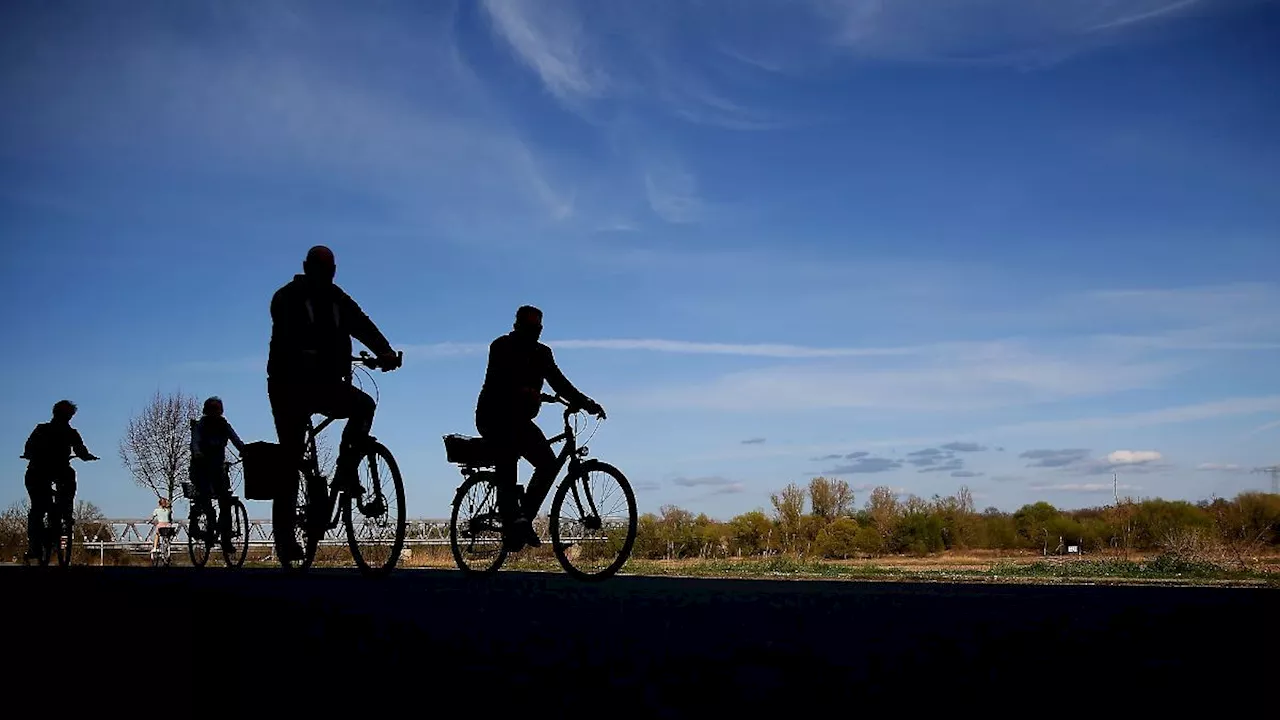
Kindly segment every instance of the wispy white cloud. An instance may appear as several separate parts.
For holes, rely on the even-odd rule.
[[[898,359],[892,366],[871,367],[827,363],[761,368],[730,373],[709,382],[693,382],[672,387],[647,388],[628,399],[633,404],[651,407],[763,412],[768,411],[805,411],[836,408],[880,408],[913,411],[948,411],[1017,406],[1152,387],[1177,374],[1184,367],[1172,361],[1107,360],[1086,354],[1060,355],[1040,351],[1022,342],[947,344],[948,352],[921,351],[911,364]]]
[[[1058,483],[1034,482],[1029,484],[1032,489],[1065,492],[1090,493],[1102,493],[1111,492],[1115,489],[1122,490],[1141,490],[1142,486],[1129,484],[1093,483]]]
[[[1239,397],[1139,412],[1063,420],[1041,421],[1032,421],[995,428],[989,432],[1004,434],[1042,434],[1047,436],[1090,430],[1109,430],[1135,428],[1206,420],[1230,416],[1280,411],[1280,395]]]
[[[1171,467],[1167,464],[1161,462],[1163,455],[1157,451],[1116,450],[1100,458],[1092,457],[1087,449],[1072,448],[1063,450],[1041,449],[1029,450],[1022,453],[1018,457],[1029,461],[1026,467],[1051,469],[1055,471],[1091,475],[1106,474],[1122,470],[1128,473],[1148,473],[1164,471]]]
[[[597,2],[564,0],[553,3],[525,3],[508,0],[485,0],[483,6],[492,23],[494,33],[565,107],[594,120],[594,100],[622,101],[628,107],[657,107],[688,122],[737,130],[762,130],[781,126],[786,120],[750,107],[730,96],[732,91],[725,86],[736,84],[706,58],[716,46],[714,29],[726,13],[755,16],[750,7],[709,4],[682,4],[678,13],[663,4],[612,4],[605,12]]]
[[[1053,62],[1092,48],[1105,41],[1115,41],[1115,33],[1201,6],[1224,6],[1233,0],[1116,0],[1109,2],[1060,2],[1056,0],[960,0],[944,3],[927,0],[812,0],[814,9],[831,20],[830,41],[856,54],[881,59],[918,62],[1023,63]]]
[[[483,7],[495,26],[496,32],[507,42],[518,57],[534,71],[548,90],[562,100],[574,100],[580,97],[600,97],[609,88],[609,80],[599,65],[586,55],[586,44],[604,38],[592,38],[584,31],[582,20],[576,9],[567,3],[528,3],[510,0],[484,0]]]
[[[1213,463],[1202,463],[1195,468],[1199,471],[1212,472],[1241,473],[1249,472],[1249,469],[1233,463]]]
[[[79,63],[70,75],[60,54],[32,54],[13,67],[10,76],[26,90],[24,112],[12,122],[32,138],[53,137],[60,148],[79,145],[95,153],[129,151],[144,141],[149,165],[169,163],[179,171],[235,172],[251,180],[293,172],[377,206],[400,227],[469,228],[469,240],[483,224],[556,222],[574,215],[573,184],[560,177],[552,159],[541,155],[521,135],[457,51],[449,12],[422,17],[412,28],[397,26],[383,17],[331,8],[251,10],[227,6],[206,33],[193,35],[172,25],[164,13],[138,14],[127,38],[80,37],[69,27],[62,43],[93,47],[101,63]],[[395,52],[402,68],[415,67],[413,84],[379,73],[385,81],[370,83],[357,79],[386,52]]]
[[[1280,427],[1280,420],[1277,420],[1266,423],[1255,428],[1246,433],[1246,437],[1251,437]]]
[[[668,167],[657,167],[646,172],[644,176],[644,182],[649,204],[654,213],[668,222],[681,224],[695,222],[702,216],[703,204],[697,194],[696,181],[692,174],[683,169]]]
[[[687,341],[651,338],[643,339],[588,339],[550,340],[546,343],[556,349],[594,349],[616,351],[647,351],[686,354],[705,354],[784,358],[868,357],[918,354],[928,350],[922,347],[883,348],[828,347],[801,346],[785,344],[741,344]]]

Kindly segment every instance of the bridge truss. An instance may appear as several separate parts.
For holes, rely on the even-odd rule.
[[[149,553],[157,530],[148,518],[125,518],[121,519],[108,519],[75,525],[76,541],[81,547],[95,551],[112,550],[124,550],[137,553]],[[406,520],[404,548],[449,545],[449,519],[420,518]],[[274,548],[273,525],[271,519],[249,519],[249,548]],[[348,542],[344,523],[340,522],[336,527],[327,531],[318,545],[347,547]],[[174,546],[185,546],[188,541],[187,519],[175,519],[176,532],[172,542]],[[363,521],[353,520],[357,538],[385,536],[385,529],[365,530]],[[548,532],[546,517],[539,517],[534,523],[539,535],[546,537]],[[569,541],[597,540],[599,538],[569,537]]]
[[[105,519],[76,526],[76,540],[82,547],[93,550],[116,549],[149,553],[155,536],[156,528],[147,518]],[[449,525],[447,519],[411,519],[406,521],[405,547],[439,545],[449,545]],[[273,525],[271,519],[249,519],[249,547],[270,548],[274,546]],[[344,546],[348,543],[344,524],[340,522],[336,527],[326,532],[319,544],[323,546]],[[187,519],[175,519],[176,532],[172,542],[175,546],[188,544]],[[355,521],[356,537],[368,537],[371,533],[364,530],[362,521]],[[382,535],[385,531],[380,530],[374,536]]]

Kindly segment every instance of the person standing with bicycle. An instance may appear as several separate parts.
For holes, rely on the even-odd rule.
[[[376,407],[374,399],[351,384],[352,337],[376,353],[380,369],[384,372],[398,367],[400,358],[379,329],[355,301],[335,283],[336,261],[331,249],[317,245],[309,250],[303,264],[304,272],[276,291],[270,303],[272,330],[267,368],[268,395],[283,457],[300,466],[304,451],[306,420],[314,413],[347,420],[341,440],[333,484],[357,498],[361,493],[355,468],[373,424]],[[281,553],[301,558],[303,551],[287,528],[294,528],[298,473],[283,478],[272,504],[272,520]]]
[[[225,417],[223,402],[219,397],[214,396],[204,400],[202,417],[192,423],[191,453],[191,480],[202,499],[217,498],[217,521],[218,533],[225,551],[234,552],[230,540],[231,523],[230,492],[230,482],[226,469],[226,449],[228,442],[234,444],[238,452],[243,452],[245,445]],[[192,519],[196,516],[192,505]]]
[[[51,421],[36,425],[26,442],[22,458],[28,460],[25,483],[30,499],[27,528],[28,540],[27,559],[38,558],[42,547],[40,532],[44,515],[54,509],[58,517],[64,518],[69,527],[76,490],[76,474],[69,461],[73,454],[86,462],[100,459],[88,451],[79,432],[69,424],[79,408],[72,401],[63,399],[53,405]]]
[[[558,367],[550,347],[540,342],[543,316],[541,309],[528,305],[518,308],[512,331],[494,340],[490,346],[485,378],[477,401],[476,412],[477,430],[491,446],[498,460],[497,472],[500,482],[498,496],[499,511],[503,518],[504,542],[512,553],[524,546],[538,547],[541,543],[532,525],[532,520],[551,488],[557,468],[555,455],[545,434],[535,421],[542,404],[542,389],[544,382],[575,407],[583,408],[600,418],[606,417],[603,408],[572,385]],[[529,461],[535,468],[522,501],[519,495],[517,470],[520,456]]]

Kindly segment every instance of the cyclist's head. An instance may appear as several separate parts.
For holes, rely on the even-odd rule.
[[[216,396],[212,396],[204,401],[203,410],[203,415],[217,415],[219,416],[223,414],[223,404],[220,398]]]
[[[53,405],[52,412],[52,416],[54,420],[65,422],[69,422],[77,411],[77,406],[69,400],[63,400],[59,401]]]
[[[336,273],[336,261],[333,253],[328,247],[321,245],[316,245],[309,250],[303,264],[304,272],[309,279],[327,284],[332,282]]]
[[[535,306],[525,305],[517,310],[515,321],[513,328],[519,336],[535,341],[539,340],[542,329],[542,311]]]

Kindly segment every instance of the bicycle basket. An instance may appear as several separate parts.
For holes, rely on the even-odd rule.
[[[495,464],[487,441],[481,437],[473,437],[456,434],[451,434],[443,437],[448,462],[470,467],[491,467]]]
[[[252,500],[273,500],[275,496],[275,489],[282,484],[282,479],[288,478],[290,473],[297,473],[296,464],[285,456],[284,448],[280,444],[261,441],[246,444],[241,455],[242,461],[244,498]]]

